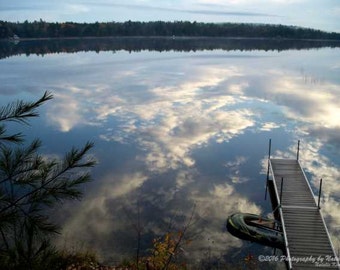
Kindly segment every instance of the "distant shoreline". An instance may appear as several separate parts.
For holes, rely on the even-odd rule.
[[[334,39],[324,39],[302,38],[286,38],[264,37],[244,37],[240,36],[240,37],[234,36],[236,37],[212,36],[140,36],[135,36],[84,36],[78,37],[80,36],[66,37],[48,37],[26,38],[20,38],[16,39],[10,38],[0,38],[0,41],[12,41],[10,42],[16,41],[20,42],[21,41],[47,41],[52,40],[50,41],[57,40],[84,40],[117,39],[160,39],[181,40],[197,40],[201,39],[222,40],[259,40],[282,41],[307,41],[314,42],[312,41],[321,42],[340,42],[340,40]]]
[[[68,38],[89,38],[128,37],[138,37],[153,38],[157,37],[164,38],[192,38],[219,38],[274,39],[329,40],[336,40],[340,41],[340,33],[332,32],[327,32],[315,29],[294,26],[267,24],[239,23],[233,23],[229,22],[223,23],[205,23],[185,21],[177,21],[171,22],[159,21],[143,22],[137,21],[115,22],[79,23],[71,22],[65,22],[61,23],[53,22],[46,22],[41,20],[32,22],[10,22],[0,21],[0,38],[7,38],[15,40],[25,39]]]

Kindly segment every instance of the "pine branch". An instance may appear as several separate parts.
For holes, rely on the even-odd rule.
[[[23,142],[23,137],[22,133],[18,133],[11,135],[6,135],[6,130],[4,126],[2,125],[0,125],[0,144],[1,142],[1,141],[5,141],[15,143],[19,143]]]
[[[81,184],[92,180],[87,168],[94,166],[96,162],[87,155],[88,151],[93,147],[93,143],[87,142],[83,148],[78,149],[74,148],[66,154],[63,161],[56,159],[45,159],[37,153],[41,145],[40,140],[35,140],[27,147],[14,149],[7,142],[19,143],[23,141],[22,133],[9,134],[1,121],[9,121],[27,124],[30,118],[38,116],[37,108],[41,106],[44,102],[51,99],[52,95],[46,92],[37,102],[27,102],[19,101],[0,108],[0,241],[0,258],[3,251],[6,258],[16,264],[24,265],[31,269],[35,269],[35,264],[42,261],[46,251],[51,246],[45,241],[50,233],[58,233],[58,228],[54,223],[49,221],[49,216],[45,212],[48,207],[67,199],[77,199],[82,195]]]
[[[18,149],[14,151],[10,148],[4,146],[0,148],[0,169],[6,176],[6,178],[0,180],[0,184],[5,182],[12,178],[18,177],[18,175],[32,171],[37,170],[42,163],[41,157],[36,155],[36,151],[40,148],[41,144],[41,140],[34,140],[27,148],[23,149]],[[29,181],[32,180],[28,177],[25,179]]]
[[[40,99],[34,102],[29,102],[19,101],[12,103],[11,103],[4,107],[0,108],[0,122],[3,121],[10,121],[19,122],[27,124],[27,118],[37,117],[39,115],[36,109],[42,105],[45,102],[52,99],[53,97],[54,96],[46,91]]]
[[[8,250],[9,249],[9,245],[6,237],[4,232],[1,227],[0,225],[0,232],[2,239],[2,240],[4,243],[6,249]]]
[[[33,196],[38,196],[37,194],[48,187],[50,184],[55,182],[63,176],[64,174],[72,169],[86,167],[92,167],[97,163],[93,160],[90,160],[83,163],[80,163],[86,153],[93,147],[93,143],[88,142],[81,150],[71,149],[70,153],[66,154],[64,165],[62,166],[61,170],[58,171],[47,180],[42,182],[40,186],[24,194],[20,197],[13,201],[8,205],[0,210],[0,214],[4,212],[13,207],[17,207],[22,201]]]
[[[95,161],[91,160],[84,163],[78,163],[83,159],[84,155],[95,145],[91,142],[87,142],[85,146],[81,149],[80,150],[73,148],[72,149],[69,153],[66,154],[65,159],[64,165],[67,167],[73,168],[76,167],[80,168],[81,167],[92,167],[95,165]]]

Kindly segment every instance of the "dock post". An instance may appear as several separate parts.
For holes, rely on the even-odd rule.
[[[299,156],[300,144],[300,140],[298,140],[297,154],[297,160],[299,160]]]
[[[321,196],[322,184],[322,177],[320,180],[319,194],[318,199],[318,209],[320,209],[320,200]]]
[[[269,179],[269,162],[271,155],[271,139],[269,139],[269,148],[268,157],[268,161],[267,176],[267,182]]]
[[[269,176],[269,172],[270,160],[269,162],[271,155],[271,139],[269,139],[269,146],[268,159],[267,174],[266,186],[265,193],[265,201],[267,197],[268,186]]]
[[[281,178],[281,182],[280,197],[280,206],[282,206],[282,200],[283,186],[283,177]]]

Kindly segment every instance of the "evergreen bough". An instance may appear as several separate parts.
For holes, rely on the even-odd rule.
[[[82,194],[80,189],[81,185],[91,180],[88,168],[95,166],[95,161],[86,155],[94,144],[87,142],[82,149],[73,148],[66,154],[62,160],[48,158],[38,153],[41,143],[38,138],[25,146],[23,133],[10,134],[6,128],[6,123],[11,122],[22,124],[28,124],[30,118],[39,116],[37,108],[54,97],[46,91],[41,98],[34,102],[17,101],[0,108],[0,269],[60,269],[61,265],[57,251],[51,242],[51,235],[58,233],[59,227],[49,219],[47,210],[68,199],[79,199]]]

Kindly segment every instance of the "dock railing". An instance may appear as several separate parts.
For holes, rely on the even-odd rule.
[[[286,254],[288,262],[287,261],[289,269],[292,269],[292,265],[290,251],[289,246],[286,229],[285,224],[285,222],[283,218],[282,205],[282,197],[283,181],[283,177],[281,180],[281,188],[280,193],[278,191],[276,185],[274,185],[275,192],[277,201],[278,203],[278,207],[280,219],[282,225],[282,229],[283,233],[285,246],[286,250]],[[270,159],[269,160],[269,165],[271,172],[271,173],[275,178],[274,174]],[[280,194],[280,199],[278,195]],[[276,180],[274,179],[273,179],[274,181]]]

